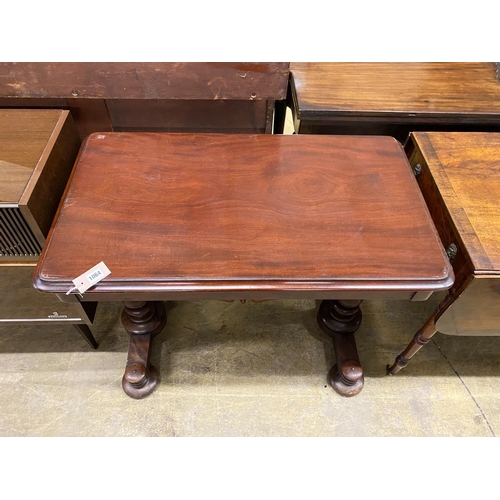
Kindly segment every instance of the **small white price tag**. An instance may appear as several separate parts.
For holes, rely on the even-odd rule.
[[[79,293],[83,293],[96,284],[111,273],[107,266],[102,262],[101,262],[73,280],[74,287],[66,293],[68,295],[77,289]]]

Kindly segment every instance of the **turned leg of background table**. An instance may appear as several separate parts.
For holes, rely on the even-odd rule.
[[[471,281],[472,277],[467,268],[463,268],[462,270],[456,273],[454,286],[449,291],[445,298],[439,304],[434,312],[426,322],[415,334],[413,338],[404,351],[397,356],[395,362],[391,365],[386,366],[387,373],[393,375],[397,374],[402,368],[406,367],[409,361],[423,346],[427,344],[437,331],[436,325],[438,320],[459,297]]]
[[[356,395],[362,390],[364,383],[363,369],[360,363],[355,341],[354,334],[361,324],[362,315],[359,306],[362,300],[323,300],[320,306],[317,317],[319,325],[323,332],[332,337],[336,358],[336,363],[328,373],[328,381],[334,390],[341,395],[347,397]]]
[[[393,366],[387,365],[387,372],[392,375],[394,375],[407,365],[410,359],[425,345],[429,342],[433,335],[437,332],[436,325],[437,314],[440,311],[439,306],[423,326],[416,332],[413,338],[404,351],[397,356]]]
[[[158,376],[154,367],[149,364],[152,337],[163,330],[166,323],[166,314],[164,302],[124,302],[124,307],[121,318],[123,327],[131,334],[126,369],[122,381],[123,390],[129,396],[135,399],[140,399],[150,394],[156,387]]]

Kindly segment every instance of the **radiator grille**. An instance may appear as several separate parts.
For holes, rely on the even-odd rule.
[[[0,257],[21,257],[36,256],[40,255],[41,250],[41,246],[34,235],[21,213],[19,208],[10,208],[0,207]]]

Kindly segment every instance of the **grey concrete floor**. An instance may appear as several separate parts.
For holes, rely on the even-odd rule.
[[[208,301],[167,303],[168,321],[164,331],[154,339],[152,362],[160,371],[161,381],[155,392],[143,400],[132,400],[122,392],[121,382],[127,354],[128,336],[120,325],[120,303],[100,303],[93,330],[100,347],[93,351],[70,325],[0,325],[0,386],[0,436],[492,436],[500,434],[500,337],[452,337],[439,334],[413,358],[408,367],[395,376],[385,376],[385,365],[392,361],[432,311],[442,295],[437,295],[422,303],[365,301],[362,306],[363,322],[356,335],[359,352],[365,371],[365,388],[356,398],[342,398],[326,384],[326,373],[334,361],[331,340],[320,331],[316,323],[317,301],[303,300],[268,301],[264,303]]]

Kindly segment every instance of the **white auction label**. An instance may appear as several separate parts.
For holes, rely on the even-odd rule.
[[[66,293],[68,295],[77,289],[79,293],[83,293],[103,279],[111,273],[107,266],[102,262],[101,262],[90,269],[73,280],[74,287]]]

